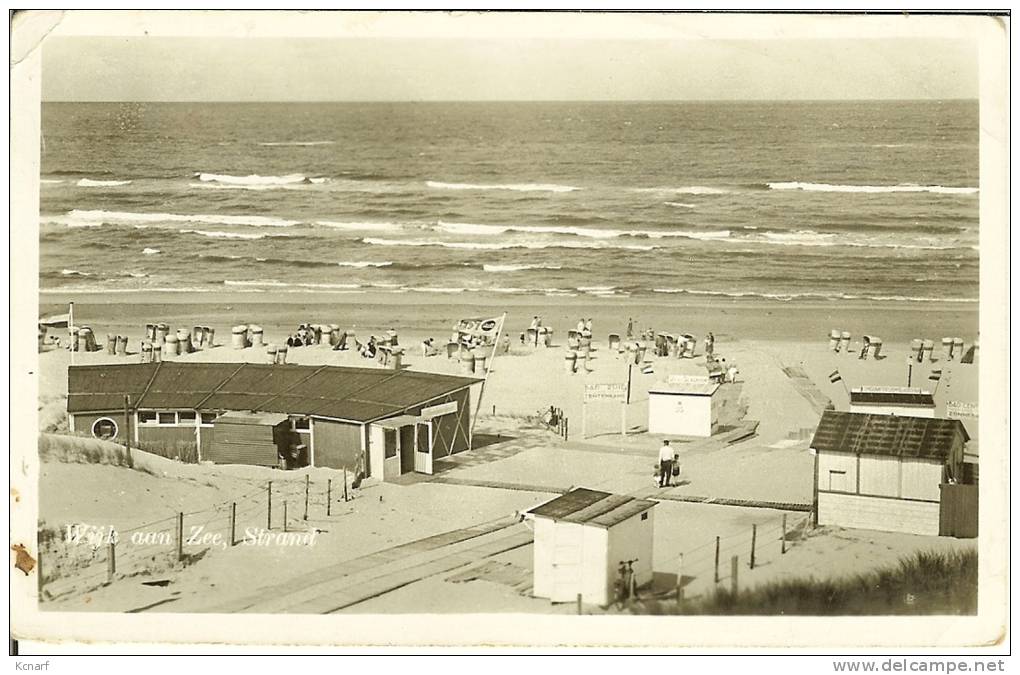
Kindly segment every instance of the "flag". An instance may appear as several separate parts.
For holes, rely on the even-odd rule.
[[[932,370],[930,374],[928,379],[936,382],[940,380],[942,373],[942,369],[935,369],[937,370]]]
[[[57,315],[41,318],[38,322],[40,326],[45,326],[51,328],[67,328],[70,321],[70,316],[68,312],[67,314]]]
[[[455,328],[458,334],[462,340],[470,341],[474,338],[480,338],[483,343],[489,344],[493,343],[501,327],[503,316],[496,316],[498,317],[479,319],[476,318],[459,320]]]
[[[829,378],[831,383],[841,382],[842,378],[838,369],[829,374]]]

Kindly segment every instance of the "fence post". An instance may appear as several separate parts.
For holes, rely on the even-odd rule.
[[[786,549],[787,522],[787,514],[783,513],[782,518],[781,553],[785,555]]]
[[[284,500],[283,505],[283,529],[286,534],[287,531],[288,521],[288,504],[286,500]]]
[[[344,486],[343,484],[344,501],[347,502],[348,500],[348,488],[347,471],[344,467]]]
[[[720,538],[718,535],[715,542],[714,570],[714,581],[717,585],[720,579],[719,574],[720,550]]]
[[[682,552],[679,557],[677,572],[677,580],[676,584],[677,600],[678,609],[682,609],[684,601],[683,568],[683,560],[684,556]]]
[[[112,583],[116,573],[116,562],[115,543],[111,541],[108,545],[107,570],[107,583]]]
[[[235,546],[236,540],[236,502],[231,502],[230,521],[230,545],[231,547]]]
[[[272,500],[272,481],[269,481],[267,487],[267,529],[271,529]]]
[[[331,516],[331,479],[327,479],[327,498],[326,502],[327,510],[327,516]]]
[[[183,522],[184,514],[180,511],[177,515],[176,541],[177,549],[177,560],[179,561],[183,560]]]
[[[309,489],[310,491],[310,475],[306,474],[305,494],[304,511],[303,520],[307,521],[308,519]]]
[[[564,429],[563,434],[564,441],[569,441],[569,419],[565,418],[563,421],[564,425]]]
[[[577,613],[578,615],[582,615],[582,594],[578,592],[576,600],[577,604]]]
[[[738,592],[738,571],[739,565],[738,556],[732,556],[731,561],[731,593],[735,598]]]
[[[754,570],[755,564],[756,535],[756,524],[752,524],[751,552],[750,553],[750,568]]]

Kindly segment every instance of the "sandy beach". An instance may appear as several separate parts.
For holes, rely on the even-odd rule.
[[[831,383],[829,373],[838,370],[847,386],[882,385],[905,386],[910,338],[960,335],[970,345],[976,329],[977,309],[966,306],[839,306],[727,301],[657,304],[561,299],[532,304],[432,296],[344,297],[295,302],[294,297],[242,294],[195,303],[173,296],[75,297],[75,324],[91,326],[102,339],[108,331],[129,336],[129,356],[119,357],[100,352],[76,354],[77,364],[135,362],[145,323],[163,321],[172,327],[215,326],[219,345],[177,358],[188,361],[263,362],[264,351],[225,346],[231,325],[247,322],[264,326],[267,342],[280,342],[301,322],[335,323],[356,331],[360,339],[395,327],[408,351],[405,362],[410,369],[447,373],[464,372],[456,359],[422,356],[420,340],[428,335],[444,341],[457,318],[506,315],[511,353],[495,358],[480,405],[474,388],[480,447],[441,463],[436,476],[412,476],[358,490],[354,500],[328,518],[320,515],[297,525],[322,529],[317,545],[299,552],[241,547],[207,554],[192,565],[159,570],[158,577],[172,579],[168,587],[143,585],[149,574],[104,588],[81,588],[52,599],[51,608],[123,611],[156,603],[162,611],[209,611],[243,600],[244,592],[223,587],[237,564],[258,572],[246,587],[271,595],[304,574],[376,554],[422,537],[509,516],[577,485],[660,500],[654,564],[659,584],[669,588],[681,552],[690,570],[689,593],[695,596],[712,588],[705,555],[714,537],[721,535],[735,553],[747,548],[751,523],[770,533],[757,569],[744,575],[742,585],[804,575],[838,576],[891,564],[912,551],[974,546],[972,541],[827,528],[802,534],[788,555],[776,555],[774,537],[785,512],[792,528],[807,516],[801,511],[699,504],[704,498],[806,506],[812,499],[812,459],[807,446],[821,410],[803,391],[806,385],[839,410],[849,405],[844,383]],[[647,434],[648,388],[672,374],[706,374],[701,344],[698,359],[647,358],[650,373],[632,369],[633,399],[626,412],[627,436],[622,436],[618,404],[592,404],[582,413],[583,384],[626,381],[628,367],[621,355],[607,350],[607,333],[623,333],[630,317],[638,328],[716,336],[716,353],[739,367],[738,383],[723,385],[729,424],[756,423],[756,434],[738,441],[677,439],[683,448],[684,481],[666,492],[653,487],[653,466],[661,435]],[[323,482],[335,471],[314,469],[288,473],[252,467],[194,466],[156,458],[157,471],[136,476],[137,469],[43,463],[41,516],[48,525],[80,520],[108,522],[123,529],[179,510],[205,508],[274,480],[298,504],[306,471],[315,487],[312,511],[323,511]],[[570,612],[571,608],[532,598],[504,578],[530,569],[530,544],[492,557],[475,580],[449,579],[454,573],[410,580],[398,590],[353,604],[347,611],[412,611],[415,605],[437,612],[486,611]],[[40,353],[40,428],[47,432],[65,432],[67,350],[53,349]],[[977,366],[943,362],[936,348],[936,360],[912,367],[913,384],[931,389],[928,372],[941,368],[944,376],[936,394],[937,416],[945,415],[947,401],[977,402]],[[581,317],[594,319],[595,349],[589,372],[568,373],[563,365],[565,332]],[[291,349],[287,360],[301,364],[380,366],[353,353],[314,346]],[[556,331],[551,349],[520,344],[517,336],[536,313]],[[568,440],[536,427],[534,415],[552,405],[563,409],[571,425]],[[883,359],[857,359],[860,333],[884,337]],[[320,590],[295,588],[292,605],[276,603],[270,611],[305,611]],[[834,354],[827,347],[832,327],[853,332],[851,353]],[[48,293],[42,300],[42,313],[58,313],[64,306]],[[798,368],[811,384],[793,380],[785,369]],[[88,499],[73,486],[89,484]],[[977,419],[964,421],[974,437]],[[425,561],[444,569],[442,557]],[[89,481],[69,480],[85,471]]]

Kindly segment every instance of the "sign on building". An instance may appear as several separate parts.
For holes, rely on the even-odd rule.
[[[608,401],[626,402],[627,387],[626,383],[606,383],[602,384],[585,384],[584,402]]]
[[[956,401],[947,401],[946,406],[946,417],[950,419],[970,418],[974,418],[978,417],[978,405],[975,403]]]

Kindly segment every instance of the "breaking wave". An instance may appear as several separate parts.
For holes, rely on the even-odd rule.
[[[536,183],[504,184],[481,184],[459,183],[450,183],[430,180],[425,182],[429,188],[455,190],[505,190],[523,192],[551,192],[560,193],[578,191],[583,188],[571,186],[554,184]]]
[[[947,187],[938,185],[930,186],[925,186],[909,184],[881,186],[865,185],[846,185],[799,182],[769,182],[768,187],[773,190],[798,190],[816,192],[876,193],[918,193],[923,192],[939,194],[976,194],[979,189],[975,187]]]
[[[287,227],[299,224],[299,221],[288,220],[272,217],[248,215],[243,216],[210,214],[191,214],[141,213],[98,210],[84,210],[74,209],[67,214],[68,226],[93,226],[104,223],[189,223],[218,224],[263,227]]]
[[[86,178],[82,178],[75,184],[80,187],[112,187],[128,185],[133,182],[130,180],[95,180]]]

